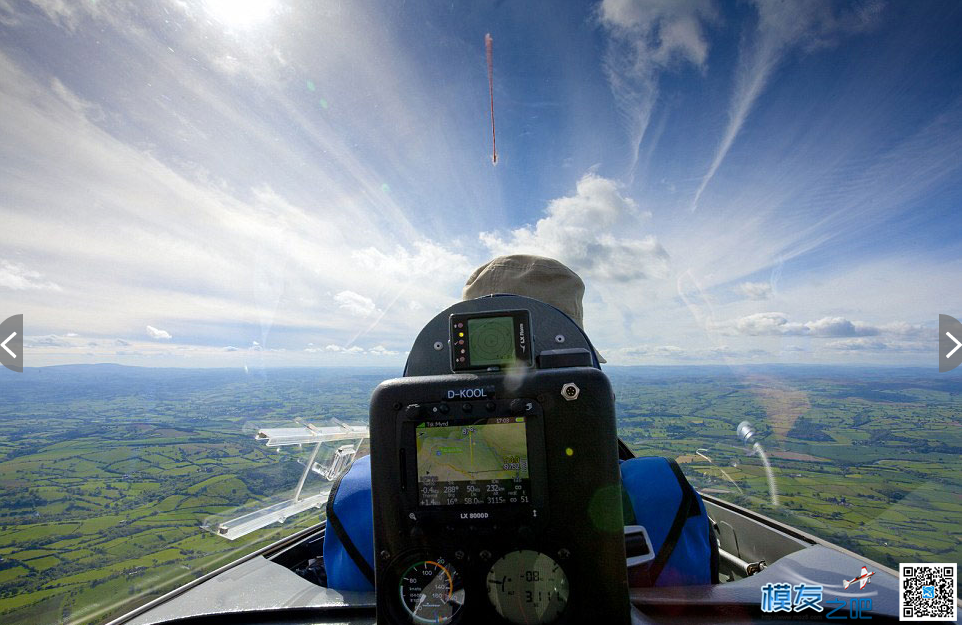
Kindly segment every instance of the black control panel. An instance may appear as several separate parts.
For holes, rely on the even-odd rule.
[[[458,303],[433,318],[420,333],[410,353],[403,378],[383,382],[372,395],[370,417],[377,618],[380,623],[628,623],[629,609],[618,451],[613,395],[608,379],[597,366],[593,348],[581,329],[560,311],[542,302],[518,296],[495,296]]]
[[[454,375],[399,378],[380,384],[371,403],[371,435],[378,621],[393,623],[627,623],[629,610],[613,398],[609,382],[599,369],[582,367],[528,372],[516,381],[502,375]]]

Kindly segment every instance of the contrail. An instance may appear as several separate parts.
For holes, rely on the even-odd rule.
[[[492,133],[492,164],[497,165],[497,158],[495,134],[494,104],[493,95],[493,40],[489,32],[485,37],[485,41],[486,55],[488,74],[490,101],[490,110]]]

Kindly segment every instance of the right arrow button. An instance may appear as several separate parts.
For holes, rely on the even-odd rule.
[[[952,316],[939,314],[939,372],[947,372],[962,364],[962,328],[962,323]]]

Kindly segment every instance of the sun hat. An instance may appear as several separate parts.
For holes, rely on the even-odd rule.
[[[575,272],[557,260],[541,256],[516,254],[496,257],[476,269],[468,279],[462,293],[463,301],[493,294],[513,294],[532,298],[553,306],[567,315],[583,330],[583,306],[582,301],[585,290],[584,282]],[[607,362],[595,351],[600,363]]]

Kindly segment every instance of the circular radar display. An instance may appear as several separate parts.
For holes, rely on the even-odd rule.
[[[399,586],[400,598],[403,605],[417,623],[446,624],[456,616],[464,601],[464,591],[457,573],[454,568],[443,559],[421,561],[412,565],[402,574]]]
[[[515,357],[514,338],[514,322],[511,316],[474,319],[468,320],[470,359],[472,365],[506,365],[511,363]]]
[[[569,594],[568,579],[558,563],[545,554],[529,550],[521,550],[507,553],[493,565],[488,574],[486,582],[488,598],[500,615],[512,623],[525,624],[550,623],[558,619],[567,605]]]

